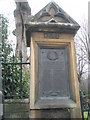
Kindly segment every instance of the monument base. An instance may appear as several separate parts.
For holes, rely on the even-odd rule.
[[[70,120],[70,109],[47,109],[43,110],[30,110],[30,118],[69,118]]]

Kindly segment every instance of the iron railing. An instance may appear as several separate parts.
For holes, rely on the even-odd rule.
[[[90,102],[89,95],[85,96],[83,96],[80,90],[80,95],[81,105],[82,119],[83,120],[89,120],[90,118]],[[85,119],[85,112],[87,114]]]
[[[13,56],[9,58],[5,57],[3,62],[2,63],[2,74],[3,90],[4,98],[6,99],[21,98],[27,98],[29,94],[29,73],[30,75],[29,70],[30,62],[22,62],[22,53],[20,53],[20,57],[18,58],[19,59],[15,58],[14,54]]]

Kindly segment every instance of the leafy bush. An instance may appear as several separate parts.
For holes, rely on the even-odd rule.
[[[1,25],[2,29],[2,51],[1,49],[2,53],[2,74],[3,88],[3,92],[5,96],[5,98],[16,98],[14,97],[20,98],[24,98],[22,97],[27,98],[29,95],[29,71],[27,66],[27,69],[24,69],[22,66],[22,72],[21,69],[21,65],[19,64],[7,64],[10,63],[19,63],[21,62],[19,58],[11,57],[12,55],[13,50],[12,46],[8,40],[8,20],[6,18],[2,17],[2,27]],[[22,78],[22,82],[21,80]]]
[[[29,94],[29,70],[28,66],[26,71],[26,68],[25,70],[22,68],[21,68],[20,64],[16,64],[21,62],[20,61],[20,60],[17,59],[19,58],[15,58],[14,64],[9,64],[7,63],[12,63],[11,57],[10,60],[9,58],[6,64],[4,63],[2,67],[2,75],[4,87],[4,94],[6,97],[4,98],[17,98],[15,97],[20,98],[28,98]]]

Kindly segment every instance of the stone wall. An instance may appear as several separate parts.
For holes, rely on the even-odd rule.
[[[9,100],[5,100],[4,107],[4,116],[5,120],[8,120],[12,118],[17,119],[24,119],[22,120],[26,119],[25,120],[29,119],[29,100],[27,99],[11,99]]]

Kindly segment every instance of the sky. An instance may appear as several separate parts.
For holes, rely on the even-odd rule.
[[[86,19],[87,21],[88,17],[88,4],[89,0],[54,0],[54,2],[55,2],[65,11],[76,21],[80,24],[83,20],[84,19]],[[13,11],[14,11],[16,6],[15,5],[15,1],[13,0],[0,0],[0,14],[4,14],[4,16],[8,18],[9,22],[9,39],[11,39],[12,43],[15,44],[15,38],[12,34],[13,29],[15,29],[15,19],[14,21]],[[35,14],[50,2],[53,0],[27,0],[29,4],[30,8],[31,6],[31,12],[33,16]]]
[[[82,16],[86,15],[88,12],[88,1],[90,0],[54,0],[59,6],[63,9],[72,17],[78,22]],[[4,13],[3,14],[11,16],[12,15],[15,8],[15,1],[13,0],[0,0],[0,13]],[[51,1],[53,0],[28,0],[27,0],[32,10],[32,13],[33,15],[37,12],[47,4]]]

